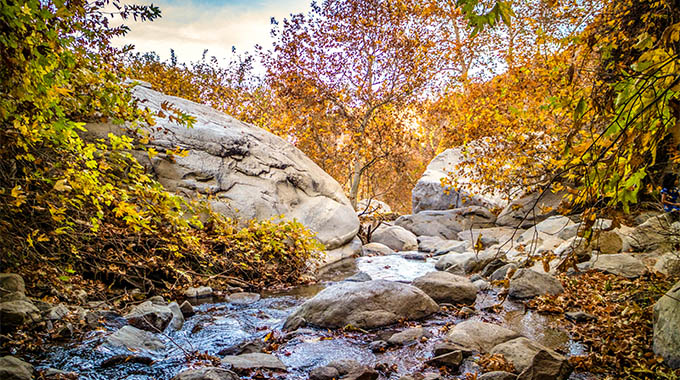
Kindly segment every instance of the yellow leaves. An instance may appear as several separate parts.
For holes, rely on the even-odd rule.
[[[72,188],[66,183],[68,183],[66,179],[61,179],[57,181],[54,186],[53,189],[59,192],[61,192],[70,191]]]
[[[20,185],[16,185],[11,191],[11,196],[15,199],[10,203],[16,207],[20,207],[22,204],[26,203],[26,195],[21,186]]]

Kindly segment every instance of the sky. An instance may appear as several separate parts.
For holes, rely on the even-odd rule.
[[[152,22],[135,22],[129,19],[124,22],[132,29],[126,36],[113,41],[114,45],[119,46],[133,44],[139,52],[155,51],[163,59],[169,58],[171,48],[175,50],[176,56],[180,62],[199,60],[204,50],[208,48],[208,55],[223,59],[231,56],[232,46],[236,47],[237,52],[253,51],[256,43],[266,47],[271,45],[270,31],[271,27],[270,20],[273,16],[279,21],[296,13],[307,12],[310,8],[311,0],[163,0],[159,1],[131,0],[123,0],[127,4],[155,4],[161,9],[162,17]]]

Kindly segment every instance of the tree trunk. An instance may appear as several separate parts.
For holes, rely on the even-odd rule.
[[[362,168],[361,159],[357,149],[355,156],[354,166],[352,174],[352,178],[350,182],[350,186],[349,199],[352,207],[356,210],[357,208],[357,200],[359,189],[360,182],[362,174]]]

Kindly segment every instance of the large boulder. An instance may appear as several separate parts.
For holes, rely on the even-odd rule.
[[[451,329],[447,335],[446,340],[467,349],[484,353],[488,352],[497,345],[513,339],[518,338],[520,334],[512,330],[495,324],[472,320],[468,320],[458,324]]]
[[[411,232],[400,226],[380,226],[371,236],[371,243],[380,243],[395,251],[410,251],[418,249],[418,244],[416,236]]]
[[[19,327],[27,323],[36,322],[40,320],[40,311],[34,304],[27,300],[17,300],[0,303],[0,331],[10,331]]]
[[[657,271],[662,273],[667,276],[674,276],[672,277],[680,276],[680,252],[674,251],[665,254],[658,258],[655,264],[654,269]]]
[[[561,192],[555,193],[549,190],[543,192],[539,191],[523,195],[506,206],[498,216],[496,224],[500,226],[506,226],[523,228],[527,228],[537,224],[551,216],[555,215],[560,204],[565,194]]]
[[[356,209],[357,215],[362,216],[375,216],[383,214],[388,214],[392,213],[392,209],[387,203],[374,199],[363,199],[358,202]]]
[[[373,328],[392,324],[404,319],[413,320],[423,318],[439,310],[438,305],[428,296],[416,287],[406,284],[382,280],[375,280],[363,282],[345,282],[333,285],[323,290],[297,308],[288,318],[284,326],[285,329],[292,329],[305,322],[317,326],[329,328],[339,328],[349,325],[360,328]]]
[[[247,354],[225,356],[221,361],[223,365],[227,365],[237,369],[255,369],[262,368],[285,371],[286,367],[284,363],[274,355],[262,353],[245,353]]]
[[[362,252],[362,242],[359,237],[356,237],[348,243],[340,247],[330,250],[326,250],[322,256],[316,264],[320,267],[323,267],[340,261],[351,257],[360,256]]]
[[[593,256],[588,265],[592,269],[608,273],[628,278],[636,278],[642,276],[648,269],[642,261],[630,254],[621,253],[623,254],[598,255]]]
[[[491,249],[479,252],[449,253],[442,256],[439,259],[435,264],[435,269],[460,275],[464,275],[480,271],[486,267],[492,261],[503,257],[504,256],[491,247]]]
[[[439,303],[464,304],[471,304],[475,302],[477,294],[477,288],[468,278],[450,273],[438,271],[439,272],[431,272],[417,278],[413,281],[413,285],[419,288],[434,300]]]
[[[210,195],[209,201],[215,211],[242,221],[278,218],[283,215],[285,219],[296,219],[316,233],[317,239],[329,249],[335,249],[351,241],[359,230],[359,219],[339,184],[298,149],[283,139],[255,126],[241,122],[208,106],[160,93],[142,84],[133,88],[133,95],[142,101],[141,105],[155,112],[170,113],[163,110],[162,104],[166,102],[196,119],[192,129],[178,124],[166,117],[156,117],[156,125],[149,129],[151,147],[162,153],[151,158],[142,150],[132,152],[139,162],[149,168],[166,190],[194,198],[197,194]],[[110,124],[87,124],[85,138],[107,138],[108,133],[124,134],[124,128]],[[164,152],[178,148],[185,150],[188,155],[168,157]]]
[[[680,368],[680,282],[678,282],[662,297],[658,300],[654,306],[654,321],[653,344],[653,350],[657,355],[661,355],[669,366],[673,368]]]
[[[125,315],[125,318],[129,324],[139,329],[155,332],[163,332],[173,319],[174,315],[172,310],[166,305],[161,305],[155,304],[151,301],[146,301],[134,307],[133,307],[129,313]]]
[[[564,290],[562,284],[554,277],[548,274],[538,272],[531,269],[518,269],[510,281],[508,295],[514,298],[529,298],[547,294],[554,295],[561,294]]]
[[[34,367],[30,364],[19,359],[11,356],[0,357],[0,379],[7,380],[29,380],[33,379],[33,375]]]
[[[520,373],[519,379],[528,380],[563,380],[568,378],[571,373],[571,368],[566,357],[544,346],[523,337],[521,337],[499,344],[491,350],[491,354],[502,354],[508,362],[512,363],[516,371]]]
[[[394,250],[382,243],[372,242],[362,246],[362,256],[370,256],[368,257],[377,256],[385,256],[395,254]]]
[[[434,211],[424,211],[416,214],[400,216],[395,222],[395,225],[403,227],[412,232],[417,236],[437,236],[445,239],[458,240],[458,233],[466,229],[492,227],[496,217],[486,208],[478,206],[471,206],[457,209]]]
[[[421,252],[434,253],[436,256],[445,254],[451,252],[457,252],[461,253],[466,251],[471,246],[467,243],[459,240],[447,240],[437,236],[418,236],[418,250]]]
[[[480,205],[488,207],[502,206],[502,197],[496,194],[481,194],[478,187],[472,185],[470,180],[472,176],[457,166],[465,160],[463,151],[460,147],[446,150],[435,157],[430,163],[412,191],[412,210],[414,214],[427,210],[444,210],[473,205]],[[451,179],[455,182],[453,188],[442,186],[442,180],[446,178]]]
[[[652,251],[657,249],[672,250],[676,248],[680,243],[680,222],[673,222],[670,216],[662,213],[661,215],[653,216],[643,223],[634,228],[628,239],[631,247],[637,251]]]
[[[11,273],[0,273],[0,296],[15,292],[25,293],[25,284],[23,279],[20,275]]]
[[[474,246],[480,238],[480,235],[483,246],[490,246],[496,244],[500,244],[505,245],[506,243],[508,247],[512,246],[512,241],[517,239],[524,231],[509,227],[491,227],[489,228],[477,228],[464,230],[458,233],[458,239],[467,242],[470,246]]]
[[[106,342],[113,346],[122,347],[130,351],[138,351],[142,350],[151,351],[161,351],[166,347],[161,340],[153,334],[147,331],[141,330],[132,326],[124,326],[106,338]]]

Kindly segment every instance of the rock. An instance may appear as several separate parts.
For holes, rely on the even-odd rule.
[[[548,274],[540,273],[530,269],[518,269],[511,279],[509,285],[509,289],[508,293],[510,297],[517,298],[531,298],[536,296],[549,294],[554,295],[560,294],[565,291],[562,285],[555,277]]]
[[[414,342],[420,342],[424,338],[430,338],[432,335],[428,330],[422,327],[418,327],[414,328],[409,328],[400,332],[394,334],[386,341],[390,344],[395,345],[403,345],[408,344]]]
[[[364,199],[357,202],[357,215],[362,216],[367,216],[369,217],[379,215],[383,215],[392,213],[392,210],[390,206],[384,202],[374,199]]]
[[[613,254],[621,252],[623,247],[623,239],[614,231],[602,231],[595,237],[591,245],[602,254]]]
[[[391,255],[395,253],[393,249],[389,247],[384,244],[376,242],[372,242],[362,246],[362,256],[384,256]]]
[[[370,281],[372,280],[371,276],[364,272],[359,272],[354,275],[345,279],[345,281],[356,282],[363,282]]]
[[[482,271],[479,275],[479,278],[475,278],[474,280],[471,277],[471,281],[475,281],[478,279],[481,279],[486,278],[490,276],[498,269],[499,269],[508,264],[508,262],[502,259],[494,259],[486,265]]]
[[[589,268],[628,278],[636,278],[642,275],[648,270],[642,261],[629,254],[621,253],[623,254],[598,255],[593,257],[589,263]]]
[[[283,328],[289,331],[302,320],[317,326],[331,328],[338,328],[350,325],[359,328],[373,328],[392,324],[403,319],[419,319],[438,311],[438,306],[432,299],[419,289],[410,285],[382,280],[375,280],[364,282],[342,282],[326,288],[297,308],[288,318]]]
[[[508,204],[498,216],[496,224],[500,226],[527,228],[539,223],[551,216],[555,215],[565,193],[555,193],[547,189],[545,193],[540,191],[522,195],[517,199]]]
[[[336,369],[341,377],[342,380],[374,380],[378,378],[379,374],[374,370],[362,365],[355,360],[347,359],[333,361],[327,365]]]
[[[491,371],[493,372],[488,372],[483,374],[476,379],[480,380],[514,380],[518,377],[515,374],[503,371]]]
[[[4,302],[19,301],[25,301],[31,303],[33,302],[22,292],[14,291],[16,292],[7,293],[6,294],[0,297],[0,303]]]
[[[435,252],[438,248],[443,242],[448,241],[438,236],[417,236],[418,246],[418,251],[423,252],[431,253]]]
[[[309,380],[336,380],[340,378],[339,372],[336,368],[327,366],[321,366],[323,367],[318,367],[312,370],[309,374]]]
[[[447,253],[454,252],[464,253],[470,246],[467,242],[458,240],[447,240],[437,236],[418,236],[418,251],[429,253],[434,253],[435,256],[443,255]]]
[[[571,312],[566,312],[565,315],[566,318],[574,322],[585,322],[589,321],[597,319],[596,318],[596,317],[590,314],[586,313],[582,311],[573,311]]]
[[[137,328],[153,332],[163,332],[173,318],[173,314],[168,306],[154,304],[150,301],[145,301],[145,302],[132,308],[130,312],[124,316],[129,324]]]
[[[41,374],[42,378],[49,380],[77,380],[80,376],[75,372],[68,372],[64,371],[54,368],[46,368],[41,370]]]
[[[0,273],[0,297],[13,292],[18,292],[24,294],[26,290],[24,280],[20,275],[11,273]]]
[[[395,221],[395,225],[403,227],[418,236],[436,236],[451,240],[457,240],[459,232],[472,228],[492,227],[496,217],[486,208],[479,206],[470,206],[467,207],[448,210],[432,211],[425,211],[410,215],[405,215],[400,217]]]
[[[69,313],[69,309],[64,305],[60,304],[56,306],[51,308],[48,312],[46,316],[46,319],[51,320],[60,320],[64,318]]]
[[[355,237],[359,228],[359,220],[344,192],[342,186],[292,144],[258,127],[241,122],[208,106],[171,96],[137,85],[132,91],[134,96],[142,101],[140,105],[155,113],[162,110],[162,103],[168,102],[183,112],[196,118],[192,129],[178,124],[166,117],[156,117],[156,125],[148,130],[151,142],[146,146],[154,148],[159,152],[181,148],[187,152],[186,156],[175,155],[172,160],[162,152],[150,159],[144,149],[131,152],[141,164],[149,168],[166,190],[193,198],[198,194],[209,195],[208,201],[215,211],[244,222],[254,219],[266,220],[284,215],[284,219],[295,219],[316,233],[316,238],[330,250],[343,246]],[[106,138],[109,132],[118,135],[125,133],[125,126],[109,124],[86,124],[85,139]]]
[[[481,205],[489,207],[502,205],[501,196],[484,194],[470,182],[472,175],[456,167],[465,160],[463,148],[454,148],[446,150],[435,157],[428,165],[425,171],[412,190],[412,207],[414,215],[426,210],[444,210],[471,205]],[[455,189],[442,186],[441,180],[445,178],[454,179]],[[470,192],[462,189],[461,186],[471,190],[476,194],[470,194]],[[471,148],[474,144],[470,144],[467,149]]]
[[[5,356],[0,358],[0,379],[7,380],[29,380],[33,379],[33,375],[34,367],[30,364],[12,356]]]
[[[476,287],[478,291],[483,291],[491,289],[491,284],[485,280],[484,279],[480,279],[475,281],[474,280],[473,285]]]
[[[446,271],[454,274],[463,275],[482,270],[487,265],[493,260],[499,258],[498,253],[494,248],[486,251],[482,251],[477,253],[473,252],[459,253],[449,253],[441,257],[435,264],[435,268],[438,270]]]
[[[362,252],[362,244],[361,240],[357,236],[348,243],[338,248],[333,249],[324,251],[324,255],[319,259],[315,261],[318,268],[324,268],[348,258],[361,256]]]
[[[170,325],[174,330],[179,330],[183,327],[185,320],[182,312],[179,305],[175,302],[171,302],[168,306],[173,316],[171,320]]]
[[[262,340],[258,339],[255,339],[244,341],[234,346],[231,346],[223,349],[218,352],[218,355],[225,356],[223,355],[228,355],[232,356],[237,355],[252,353],[261,353],[265,348],[265,344]]]
[[[482,236],[482,243],[485,248],[497,244],[505,244],[511,242],[515,238],[521,235],[524,231],[509,227],[490,227],[488,228],[477,228],[464,230],[458,233],[458,239],[466,242],[471,246],[475,245],[480,235]]]
[[[473,352],[473,351],[460,345],[444,340],[445,341],[440,341],[435,344],[433,351],[433,356],[435,357],[439,356],[456,351],[460,351],[464,357],[470,356]]]
[[[463,360],[463,354],[461,350],[458,350],[437,356],[427,361],[436,365],[437,366],[445,366],[455,368],[459,367]]]
[[[497,345],[519,337],[520,335],[516,332],[498,325],[489,323],[471,320],[467,320],[455,326],[448,334],[446,338],[449,342],[459,345],[466,349],[483,353],[488,352]]]
[[[633,229],[629,237],[629,243],[634,250],[643,252],[657,250],[655,249],[672,250],[680,241],[680,222],[672,222],[672,220],[667,214],[662,214],[650,218],[646,221]]]
[[[369,350],[370,348],[372,352],[384,352],[389,346],[389,345],[386,341],[382,340],[378,340],[371,342],[369,345]]]
[[[185,319],[190,317],[194,315],[195,311],[193,307],[188,301],[184,301],[180,306],[180,310],[182,314]]]
[[[381,243],[395,251],[406,251],[417,250],[418,246],[417,240],[414,234],[400,226],[381,226],[371,235],[371,242]]]
[[[201,367],[201,368],[186,370],[174,376],[171,380],[236,380],[240,379],[238,375],[233,372],[223,368],[215,367]]]
[[[670,290],[655,303],[654,308],[653,341],[653,349],[656,354],[662,356],[667,365],[673,368],[680,368],[680,300],[680,282],[677,282]]]
[[[40,320],[40,310],[30,302],[21,300],[17,301],[12,301],[0,303],[0,329],[6,332],[17,328],[27,323],[36,322]]]
[[[508,263],[494,271],[489,277],[489,281],[497,281],[504,280],[506,277],[511,278],[514,274],[518,268],[517,264],[513,263]]]
[[[190,298],[201,298],[208,297],[212,296],[213,292],[213,288],[205,286],[201,286],[199,287],[191,287],[187,289],[184,293],[185,297]]]
[[[531,368],[531,377],[527,377],[528,373],[519,378],[532,379],[552,379],[559,380],[568,378],[571,372],[571,367],[569,366],[567,358],[544,346],[523,337],[520,337],[497,345],[491,350],[491,354],[502,354],[508,362],[512,363],[517,372],[522,373]]]
[[[404,259],[409,260],[426,261],[431,255],[414,251],[410,251],[412,252],[403,252],[401,255]]]
[[[147,300],[149,301],[155,305],[166,306],[168,305],[168,303],[162,296],[158,295],[156,296],[151,297]]]
[[[226,299],[227,302],[238,305],[248,305],[256,302],[260,300],[260,295],[256,293],[239,292],[237,293],[233,293],[227,296]]]
[[[539,232],[545,233],[551,235],[557,235],[561,232],[566,228],[576,225],[572,220],[567,217],[560,215],[554,215],[547,218],[534,226],[533,230],[534,229]]]
[[[654,269],[657,271],[662,273],[667,276],[675,277],[680,276],[680,252],[676,252],[678,251],[664,254],[659,258],[655,264]]]
[[[567,240],[576,236],[581,232],[583,224],[581,223],[573,223],[563,229],[558,233],[558,237],[564,240]],[[613,221],[608,219],[600,219],[602,218],[596,220],[593,224],[592,229],[595,232],[604,230],[608,230],[612,227]]]
[[[475,302],[477,294],[477,288],[468,278],[450,273],[438,271],[439,272],[431,272],[417,278],[413,281],[413,285],[419,288],[434,300],[439,303],[464,304],[471,304]]]
[[[225,356],[222,360],[222,365],[228,365],[236,369],[256,369],[261,368],[286,371],[286,366],[276,356],[262,353],[248,353],[246,354],[231,356]]]
[[[153,334],[147,331],[141,330],[132,326],[124,326],[106,338],[107,342],[112,346],[123,347],[131,351],[138,351],[142,350],[153,351],[160,351],[166,348],[162,341]]]

